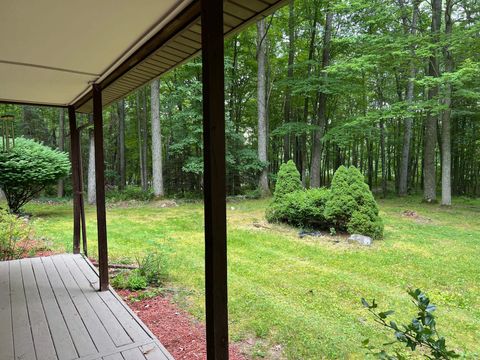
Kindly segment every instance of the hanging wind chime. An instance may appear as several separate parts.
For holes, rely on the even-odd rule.
[[[4,115],[0,117],[0,123],[2,138],[2,151],[8,151],[15,146],[15,142],[14,119],[14,115]]]

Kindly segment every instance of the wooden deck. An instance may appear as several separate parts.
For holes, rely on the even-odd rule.
[[[164,360],[173,358],[154,336],[112,289],[104,292],[98,292],[98,275],[90,262],[80,255],[54,255],[56,256],[0,262],[0,360],[49,360],[53,359],[68,360],[78,359],[85,360]]]

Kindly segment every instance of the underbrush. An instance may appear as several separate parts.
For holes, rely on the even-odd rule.
[[[112,286],[117,289],[127,289],[133,291],[143,290],[149,287],[160,287],[166,280],[168,275],[166,261],[165,257],[160,253],[151,253],[137,261],[139,268],[131,270],[123,270],[116,275],[112,280]]]
[[[117,202],[134,200],[137,201],[142,201],[146,202],[154,199],[154,194],[151,188],[145,191],[141,187],[135,186],[127,186],[124,190],[120,190],[117,188],[107,191],[106,196],[106,200],[110,202]]]
[[[40,251],[46,251],[48,250],[42,242],[35,239],[33,235],[33,230],[26,219],[10,213],[7,210],[0,208],[0,261],[11,260],[29,256],[33,256]]]

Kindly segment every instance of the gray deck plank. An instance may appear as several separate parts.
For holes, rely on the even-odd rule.
[[[147,360],[173,360],[173,358],[168,352],[164,351],[164,350],[163,346],[159,346],[159,344],[150,344],[142,346],[140,348],[144,355]]]
[[[37,360],[51,360],[57,358],[50,331],[36,283],[30,259],[24,259],[20,261],[23,278],[26,298],[31,329],[37,357]]]
[[[109,309],[110,308],[118,320],[129,335],[135,342],[142,342],[153,338],[139,325],[135,319],[117,298],[109,291],[98,292],[100,296]],[[93,271],[85,260],[80,256],[75,256],[74,259],[77,264],[92,285],[93,286],[98,286],[98,275]]]
[[[69,329],[73,341],[80,356],[84,356],[97,353],[97,350],[88,332],[83,323],[80,315],[74,305],[71,298],[60,277],[50,257],[44,257],[42,261],[51,284],[54,293],[66,323]]]
[[[59,360],[69,360],[77,358],[77,352],[74,345],[69,331],[59,307],[41,260],[40,258],[34,258],[31,261],[40,296],[41,297],[47,320],[49,325],[52,338]]]
[[[0,262],[0,359],[10,360],[14,360],[14,351],[12,327],[10,292],[10,281],[9,268],[10,266],[8,262]]]
[[[10,278],[11,300],[12,321],[15,359],[35,359],[35,352],[28,314],[27,304],[24,289],[20,263],[19,259],[10,262]]]
[[[111,351],[116,348],[113,342],[105,328],[97,316],[94,309],[91,307],[84,294],[75,281],[61,256],[52,256],[51,258],[68,292],[90,335],[96,347],[98,352],[102,353],[107,351]]]
[[[136,348],[122,352],[122,356],[123,356],[125,360],[145,360],[145,357],[142,352],[137,348]]]
[[[93,309],[96,313],[117,347],[132,343],[132,340],[112,312],[103,301],[98,293],[91,285],[80,269],[77,264],[71,256],[62,256],[63,261],[64,261],[73,277],[82,291]]]
[[[112,355],[111,355],[103,357],[103,360],[124,360],[124,359],[121,354],[114,354]]]

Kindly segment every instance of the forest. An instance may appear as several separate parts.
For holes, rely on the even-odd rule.
[[[328,186],[335,170],[341,165],[354,165],[362,172],[371,189],[380,196],[422,193],[425,201],[451,205],[452,195],[478,196],[480,192],[480,4],[474,0],[334,0],[293,0],[286,6],[226,41],[225,74],[228,195],[270,195],[280,165],[292,159],[299,170],[304,188]],[[202,153],[201,60],[195,58],[104,110],[106,175],[109,190],[136,186],[153,192],[155,196],[196,197],[201,195],[203,166]],[[68,150],[68,115],[61,109],[0,104],[0,113],[15,114],[16,134],[43,141],[47,145]],[[93,127],[87,115],[80,115],[83,170],[90,203],[94,202]],[[62,196],[71,192],[69,180],[51,192]]]

